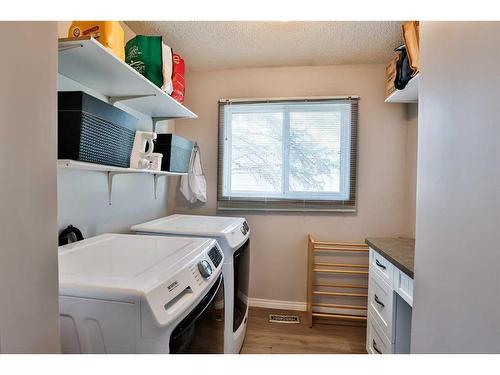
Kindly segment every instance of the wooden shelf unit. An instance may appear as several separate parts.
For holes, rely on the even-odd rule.
[[[309,235],[308,242],[308,268],[307,301],[307,314],[309,319],[310,327],[312,327],[314,318],[336,319],[354,321],[362,321],[366,322],[368,288],[367,284],[368,276],[368,245],[364,244],[357,244],[315,241],[311,235]],[[320,262],[316,260],[318,254],[331,253],[336,254],[349,253],[366,258],[366,263],[350,263],[328,262]],[[316,279],[319,274],[336,275],[347,275],[355,277],[362,277],[364,284],[333,283],[317,282]],[[314,298],[320,296],[331,298],[338,298],[361,299],[365,302],[362,304],[353,304],[316,302]],[[323,308],[339,310],[347,310],[346,313],[317,311],[317,308]]]

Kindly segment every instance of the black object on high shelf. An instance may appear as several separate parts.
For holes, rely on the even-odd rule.
[[[120,167],[128,168],[130,164],[130,155],[132,150],[138,119],[122,110],[81,91],[73,91],[69,92],[58,92],[58,159],[68,159]]]
[[[163,154],[161,170],[164,171],[187,173],[193,147],[193,142],[182,137],[171,134],[157,134],[157,138],[154,142],[154,152],[158,152]]]

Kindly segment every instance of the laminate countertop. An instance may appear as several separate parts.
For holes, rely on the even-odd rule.
[[[366,238],[365,242],[373,249],[393,264],[399,269],[410,277],[414,279],[414,262],[415,240],[410,238]]]

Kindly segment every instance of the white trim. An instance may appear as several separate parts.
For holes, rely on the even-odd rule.
[[[287,103],[280,103],[276,104],[260,101],[256,104],[237,104],[224,106],[224,120],[223,173],[222,177],[223,181],[222,197],[227,198],[275,198],[280,201],[286,200],[307,201],[317,200],[329,202],[334,201],[344,201],[349,199],[350,154],[351,138],[351,106],[346,103],[320,103],[308,102],[303,97],[298,104]],[[332,191],[291,191],[289,186],[290,164],[290,113],[301,110],[302,112],[313,113],[319,111],[329,112],[333,115],[339,115],[340,128],[339,143],[340,162],[339,169],[339,184],[337,192],[332,186]],[[233,114],[245,113],[252,114],[269,112],[280,114],[282,130],[281,149],[281,191],[272,190],[262,191],[235,190],[232,185],[232,164],[233,122],[232,118]]]
[[[253,298],[249,298],[248,302],[250,307],[260,307],[265,308],[286,310],[305,311],[307,310],[307,302],[291,301],[273,300],[267,299]]]
[[[323,209],[305,208],[277,208],[255,207],[220,207],[218,204],[217,210],[225,211],[271,211],[294,212],[329,212],[352,213],[356,213],[358,208],[327,208]],[[223,200],[218,202],[224,202]]]

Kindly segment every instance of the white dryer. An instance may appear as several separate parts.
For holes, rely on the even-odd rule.
[[[194,215],[183,215],[175,214],[144,223],[132,226],[131,230],[140,234],[209,237],[217,240],[224,254],[223,276],[225,283],[225,320],[224,353],[239,353],[241,349],[245,336],[248,318],[248,311],[249,267],[250,261],[249,257],[250,229],[244,218]]]
[[[160,237],[114,234],[106,234],[59,247],[59,292],[62,353],[222,353],[224,332],[224,282],[222,274],[223,254],[215,240],[198,238]]]

